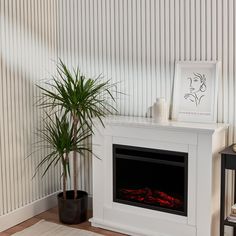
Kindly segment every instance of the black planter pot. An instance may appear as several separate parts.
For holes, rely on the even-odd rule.
[[[78,196],[77,199],[74,199],[74,192],[75,191],[71,190],[66,192],[67,199],[63,199],[63,194],[62,192],[58,194],[58,201],[59,219],[62,223],[69,224],[78,224],[87,220],[87,214],[88,194],[84,191],[77,191]]]

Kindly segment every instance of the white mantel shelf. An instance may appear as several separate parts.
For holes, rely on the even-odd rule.
[[[154,128],[165,129],[184,131],[194,132],[213,133],[213,132],[228,128],[228,124],[220,123],[202,123],[194,122],[196,123],[190,122],[183,122],[168,120],[168,122],[158,123],[153,120],[155,119],[142,117],[122,116],[107,116],[109,117],[105,118],[105,123],[115,125],[119,125],[125,126]]]
[[[94,155],[100,158],[93,158],[93,218],[90,220],[93,226],[112,230],[134,236],[219,236],[220,191],[220,157],[219,152],[224,149],[226,144],[227,124],[207,123],[189,123],[185,122],[169,121],[165,123],[156,123],[152,118],[116,116],[109,116],[104,121],[105,128],[96,120],[94,122],[94,134],[92,138]],[[187,216],[183,216],[137,207],[115,202],[113,200],[113,144],[125,145],[130,146],[172,151],[188,153],[188,197]]]

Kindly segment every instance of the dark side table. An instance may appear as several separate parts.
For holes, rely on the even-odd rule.
[[[234,170],[234,173],[236,169],[236,153],[235,153],[232,148],[234,146],[232,145],[220,152],[221,156],[221,198],[220,205],[221,203],[220,212],[220,236],[224,236],[224,227],[225,225],[229,226],[234,227],[234,234],[232,235],[236,236],[236,223],[228,221],[225,216],[225,176],[226,170]],[[235,194],[236,188],[236,174],[235,174],[234,185],[234,203],[236,203],[236,192]]]

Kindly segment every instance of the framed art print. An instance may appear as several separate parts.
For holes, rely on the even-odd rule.
[[[181,61],[175,64],[174,90],[173,97],[173,101],[172,118],[173,120],[195,122],[216,122],[217,108],[218,76],[219,78],[219,62],[215,61]]]

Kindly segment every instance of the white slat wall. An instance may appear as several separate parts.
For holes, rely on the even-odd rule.
[[[36,128],[40,126],[39,120],[42,112],[33,105],[39,95],[35,85],[55,71],[55,63],[52,61],[57,59],[57,0],[42,0],[38,1],[24,0],[0,0],[0,216],[31,203],[60,189],[60,178],[58,174],[58,169],[54,170],[42,179],[40,174],[33,178],[35,172],[35,168],[41,157],[40,151],[27,158],[27,156],[34,150],[32,145],[37,140],[35,136]]]
[[[79,65],[82,71],[90,76],[94,76],[102,73],[113,81],[118,83],[118,89],[126,94],[118,99],[118,107],[122,115],[146,116],[147,109],[154,103],[156,97],[164,96],[169,101],[171,100],[174,72],[174,60],[218,60],[222,62],[222,78],[220,82],[218,101],[218,122],[230,122],[230,130],[228,138],[229,144],[236,140],[236,135],[234,131],[236,112],[235,98],[236,48],[236,2],[232,0],[104,0],[58,0],[59,6],[60,31],[59,38],[59,56],[70,64]]]
[[[1,48],[0,61],[0,139],[0,190],[0,214],[4,214],[35,199],[54,191],[58,188],[57,179],[50,174],[47,181],[37,178],[32,181],[33,167],[39,158],[23,160],[31,147],[32,134],[40,114],[33,110],[33,102],[32,97],[36,95],[34,83],[52,73],[55,68],[54,62],[59,55],[67,64],[74,66],[79,65],[82,71],[89,76],[95,76],[101,73],[108,79],[118,83],[118,90],[126,94],[119,97],[117,105],[121,115],[148,116],[148,109],[153,103],[157,97],[164,96],[167,100],[171,101],[174,73],[174,60],[218,60],[222,62],[222,78],[220,82],[218,100],[218,121],[230,123],[228,139],[229,144],[236,141],[236,106],[235,97],[236,85],[235,81],[236,69],[236,0],[39,0],[0,0],[0,42]],[[80,186],[91,193],[91,158],[81,158],[80,166],[83,170],[80,175]]]

